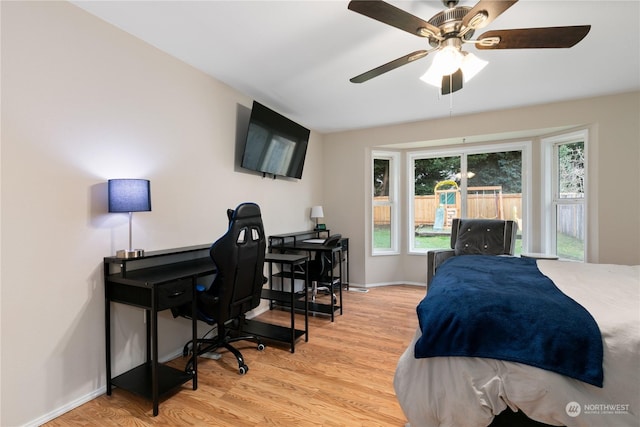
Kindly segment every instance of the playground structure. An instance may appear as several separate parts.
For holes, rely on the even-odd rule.
[[[434,193],[437,204],[435,215],[435,220],[433,224],[433,230],[442,230],[445,228],[451,228],[452,223],[452,219],[458,217],[460,212],[460,193],[459,188],[456,182],[451,180],[447,180],[438,182],[434,188]]]
[[[415,200],[415,211],[416,235],[428,234],[427,227],[432,226],[433,233],[449,229],[452,223],[452,219],[461,215],[461,198],[460,189],[457,183],[451,180],[447,180],[436,183],[433,196],[417,196]],[[501,185],[485,186],[467,187],[467,193],[466,216],[470,218],[499,219],[511,219],[518,220],[518,212],[521,208],[521,195],[504,195]],[[432,208],[433,216],[423,210]],[[508,203],[505,208],[505,197]]]

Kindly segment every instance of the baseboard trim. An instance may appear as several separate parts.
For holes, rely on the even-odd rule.
[[[102,386],[96,390],[78,398],[36,419],[23,425],[23,427],[38,427],[80,406],[106,393],[106,386]]]
[[[102,395],[106,394],[106,385],[105,385],[60,407],[42,416],[23,425],[22,427],[38,427],[82,405]],[[183,355],[183,351],[182,347],[173,352],[173,353],[158,359],[160,363],[165,363]]]
[[[422,282],[398,281],[400,282],[385,282],[373,283],[364,285],[350,284],[350,287],[358,287],[371,288],[387,286],[401,285],[418,286],[427,288],[426,287],[426,283]]]

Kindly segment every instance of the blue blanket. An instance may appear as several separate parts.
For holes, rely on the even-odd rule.
[[[460,356],[491,358],[523,363],[562,374],[599,387],[603,385],[603,345],[598,325],[586,309],[560,291],[551,280],[540,272],[534,259],[477,255],[453,256],[439,267],[426,296],[418,305],[417,310],[422,335],[415,345],[415,357]]]

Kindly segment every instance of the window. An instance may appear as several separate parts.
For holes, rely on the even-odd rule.
[[[467,185],[466,189],[467,199],[467,205],[466,218],[515,220],[518,224],[518,230],[521,231],[522,226],[523,184],[522,173],[523,167],[522,150],[504,150],[506,151],[488,152],[467,155]],[[516,253],[520,252],[521,241],[517,243]]]
[[[411,206],[413,230],[410,230],[410,251],[426,251],[430,249],[449,247],[451,220],[461,215],[461,200],[458,181],[455,176],[460,176],[461,166],[461,159],[460,155],[452,156],[439,156],[429,157],[417,155],[412,160],[410,170],[413,170],[413,186]]]
[[[514,143],[464,149],[456,149],[438,153],[423,152],[410,155],[408,169],[414,172],[409,183],[411,212],[410,247],[411,252],[423,253],[431,249],[450,248],[451,219],[458,217],[467,218],[502,219],[515,220],[518,224],[518,239],[516,243],[516,253],[520,253],[522,249],[523,206],[526,206],[526,194],[524,190],[523,169],[529,148],[529,143]]]
[[[399,215],[398,196],[399,153],[377,151],[372,153],[372,210],[373,214],[372,235],[372,255],[380,255],[397,254],[399,245]]]
[[[580,261],[585,261],[586,241],[585,237],[586,229],[586,173],[587,161],[586,157],[587,131],[580,131],[575,133],[544,139],[546,155],[545,167],[551,172],[545,185],[546,199],[544,215],[546,219],[545,225],[546,251],[555,254],[561,259]]]

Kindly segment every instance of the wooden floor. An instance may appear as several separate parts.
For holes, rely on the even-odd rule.
[[[151,402],[119,389],[114,389],[112,396],[103,395],[49,422],[44,426],[204,426],[368,426],[404,426],[406,420],[396,400],[393,388],[393,377],[397,361],[411,339],[417,326],[415,307],[424,296],[425,288],[416,286],[390,286],[370,289],[368,293],[344,292],[344,314],[331,323],[327,317],[310,317],[310,341],[298,340],[295,353],[291,354],[286,346],[268,342],[266,351],[258,352],[250,341],[237,343],[249,367],[248,374],[238,375],[236,359],[225,350],[220,360],[198,359],[199,387],[192,391],[190,382],[160,403],[160,414],[153,418]],[[260,315],[261,319],[276,323],[288,323],[288,313],[276,310]],[[186,359],[178,358],[170,364],[183,368]],[[302,315],[295,321],[302,322]]]

